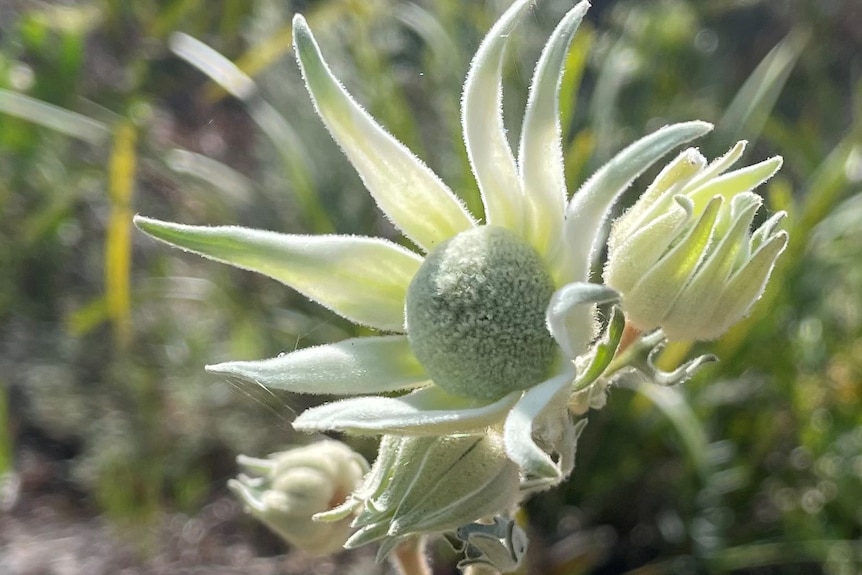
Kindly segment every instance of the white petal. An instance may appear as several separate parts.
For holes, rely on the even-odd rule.
[[[466,78],[462,100],[462,122],[467,153],[483,199],[486,223],[505,227],[520,235],[522,228],[524,198],[519,182],[514,158],[506,136],[502,113],[502,58],[510,35],[532,3],[532,0],[517,0],[497,21],[485,37],[472,61]]]
[[[584,352],[593,337],[593,304],[610,302],[618,299],[619,295],[616,291],[603,285],[583,282],[579,282],[566,285],[554,293],[546,311],[546,323],[550,332],[562,349],[567,358],[573,359]]]
[[[770,275],[778,258],[787,246],[789,236],[786,231],[781,231],[760,246],[759,250],[752,255],[750,260],[736,272],[726,285],[719,299],[712,317],[713,321],[714,333],[703,335],[702,339],[711,339],[716,338],[748,314],[751,308],[762,295]]]
[[[302,16],[296,15],[293,21],[294,43],[297,57],[306,85],[318,113],[359,174],[380,208],[404,234],[428,252],[437,244],[474,225],[474,221],[463,205],[448,188],[424,163],[386,131],[364,110],[353,99],[333,75],[323,59],[316,41]]]
[[[382,393],[418,387],[427,382],[428,377],[423,368],[412,352],[406,336],[355,337],[336,343],[308,348],[261,361],[234,361],[206,367],[209,372],[237,376],[272,389],[281,389],[296,393],[350,395]]]
[[[349,320],[381,330],[400,332],[404,330],[404,303],[408,286],[422,262],[421,257],[402,247],[382,239],[350,236],[321,235],[317,236],[290,235],[231,226],[206,227],[177,224],[136,216],[134,222],[140,229],[157,239],[188,251],[247,270],[258,272],[283,282],[309,298],[331,309]]]
[[[325,404],[305,411],[294,421],[294,427],[300,431],[337,430],[360,434],[437,435],[478,431],[503,420],[507,411],[520,398],[521,392],[514,392],[490,404],[455,397],[433,385],[398,398],[378,397],[353,398]]]
[[[719,195],[729,200],[734,196],[743,192],[753,190],[771,178],[780,168],[783,162],[782,156],[775,156],[757,164],[738,169],[708,181],[695,189],[688,185],[686,195],[694,201],[696,206],[701,207],[713,197]]]
[[[716,222],[723,200],[717,196],[708,204],[700,217],[687,233],[659,262],[652,266],[625,296],[624,300],[627,304],[627,315],[634,324],[645,330],[661,325],[666,316],[670,313],[678,298],[687,289],[688,283],[706,257],[709,246],[714,236]]]
[[[593,257],[601,243],[601,229],[611,207],[618,196],[627,189],[631,182],[672,149],[686,142],[705,134],[712,129],[712,125],[702,121],[693,121],[666,126],[638,140],[620,152],[593,175],[573,197],[567,208],[564,226],[566,255],[562,260],[561,284],[588,280]]]
[[[709,256],[699,267],[685,289],[683,296],[674,304],[673,313],[662,323],[662,328],[670,339],[677,340],[683,339],[679,335],[691,333],[695,320],[691,318],[707,317],[712,314],[718,304],[720,289],[730,276],[740,251],[748,249],[748,229],[762,201],[760,197],[750,192],[734,197],[734,204],[748,203],[737,213],[730,229],[721,239],[717,246],[711,247]],[[737,202],[747,197],[752,199],[747,202]],[[729,310],[720,310],[724,314]]]
[[[540,57],[532,80],[522,128],[518,162],[521,182],[528,208],[525,232],[528,241],[544,258],[549,258],[552,250],[559,244],[566,199],[561,128],[559,121],[559,91],[564,69],[564,65],[571,41],[589,6],[589,2],[583,1],[570,10],[554,30]]]
[[[507,417],[504,427],[504,441],[507,454],[526,474],[548,479],[561,479],[561,471],[548,454],[537,445],[533,439],[533,428],[536,421],[552,405],[562,409],[561,416],[569,417],[565,409],[567,393],[574,377],[573,371],[568,370],[526,391]]]

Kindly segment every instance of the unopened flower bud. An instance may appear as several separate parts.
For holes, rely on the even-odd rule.
[[[368,464],[362,457],[340,442],[328,440],[274,454],[266,460],[239,456],[238,462],[251,476],[244,474],[228,482],[228,486],[245,504],[249,512],[292,545],[312,555],[325,555],[338,551],[349,537],[351,517],[346,517],[338,521],[325,523],[313,521],[313,515],[331,510],[346,500],[350,493],[359,486],[368,469]]]
[[[613,224],[609,240],[608,259],[604,272],[605,283],[622,294],[622,304],[627,320],[638,329],[644,331],[660,327],[671,340],[710,340],[718,337],[747,314],[754,302],[761,296],[776,261],[787,245],[789,235],[776,227],[786,213],[778,212],[751,233],[750,226],[763,198],[750,191],[769,179],[781,167],[781,157],[774,157],[757,164],[725,173],[742,154],[746,142],[740,142],[727,153],[709,164],[697,150],[687,149],[664,169],[640,199]]]
[[[380,551],[383,556],[403,539],[413,535],[449,531],[508,510],[520,500],[518,468],[505,454],[501,438],[494,433],[483,435],[465,435],[417,437],[386,436],[382,439],[378,456],[362,487],[353,494],[353,501],[346,503],[341,513],[362,509],[352,524],[358,529],[346,543],[345,547],[356,547],[373,541],[384,540]],[[336,519],[342,515],[337,510],[329,515],[329,519]]]

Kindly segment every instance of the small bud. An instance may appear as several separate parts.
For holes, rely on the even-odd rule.
[[[331,510],[346,500],[350,493],[359,486],[368,470],[368,464],[362,457],[340,442],[328,440],[270,455],[268,460],[239,456],[237,461],[247,472],[255,474],[254,477],[242,474],[227,485],[246,506],[249,512],[292,545],[312,555],[327,555],[339,550],[349,536],[351,517],[345,517],[338,521],[325,523],[313,521],[313,515]]]
[[[483,435],[460,435],[436,437],[383,436],[378,457],[364,483],[353,495],[354,502],[345,504],[344,509],[363,509],[352,524],[359,529],[346,542],[346,547],[355,547],[382,539],[381,556],[385,554],[404,538],[417,534],[453,531],[460,527],[508,510],[520,500],[518,467],[506,456],[501,438],[494,433]]]
[[[746,142],[740,142],[726,154],[708,165],[702,155],[693,149],[686,150],[664,169],[645,193],[626,213],[614,222],[609,239],[608,259],[604,272],[605,283],[622,294],[622,306],[628,321],[637,329],[645,331],[660,327],[671,340],[710,340],[718,337],[747,314],[752,305],[761,296],[776,261],[787,245],[788,234],[776,226],[786,213],[775,214],[752,233],[749,228],[763,199],[751,191],[769,179],[781,167],[781,157],[774,157],[757,164],[725,173],[742,154]]]

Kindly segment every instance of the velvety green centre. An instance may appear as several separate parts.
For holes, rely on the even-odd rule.
[[[545,311],[554,290],[552,280],[541,259],[534,249],[508,230],[493,226],[480,226],[458,234],[428,255],[409,286],[406,302],[407,335],[413,351],[435,383],[453,394],[477,399],[497,399],[515,390],[525,389],[539,383],[548,375],[556,353],[556,346],[545,325]]]

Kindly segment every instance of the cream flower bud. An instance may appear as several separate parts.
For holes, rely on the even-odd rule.
[[[249,512],[292,545],[312,555],[325,555],[338,551],[349,537],[351,517],[346,517],[338,521],[323,523],[312,520],[314,514],[328,511],[345,501],[350,493],[359,486],[368,470],[368,464],[362,457],[340,442],[328,440],[274,454],[266,460],[239,456],[238,463],[248,472],[256,476],[242,475],[228,482],[228,486],[243,502]]]
[[[622,294],[622,304],[627,320],[635,327],[644,331],[660,327],[672,340],[710,340],[718,337],[747,314],[754,302],[761,296],[776,260],[786,247],[789,235],[776,227],[785,214],[780,211],[751,233],[750,225],[763,200],[751,191],[771,177],[781,166],[782,158],[774,157],[757,164],[725,173],[742,154],[746,142],[740,142],[727,153],[709,164],[697,150],[687,149],[664,169],[640,199],[614,223],[609,238],[607,263],[604,272],[605,283]]]
[[[483,435],[464,435],[419,437],[383,436],[378,457],[363,485],[343,507],[317,519],[339,519],[345,513],[362,509],[352,524],[358,529],[344,545],[349,548],[383,539],[380,555],[384,556],[403,538],[417,534],[453,531],[460,527],[508,510],[520,500],[518,467],[506,455],[501,437],[493,433]]]

